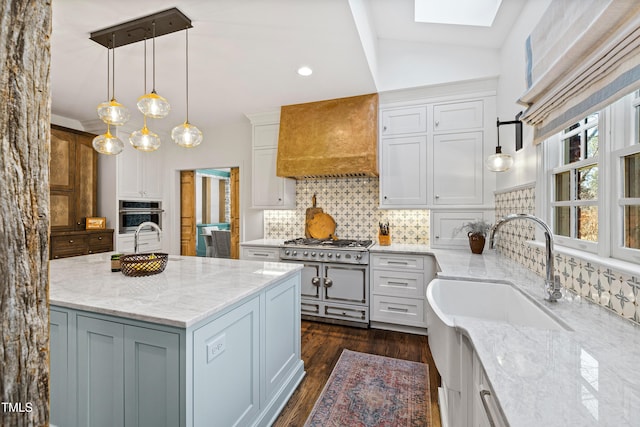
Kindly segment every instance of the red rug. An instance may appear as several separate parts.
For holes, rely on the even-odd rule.
[[[403,426],[424,427],[429,425],[429,388],[428,365],[421,363],[344,350],[334,368],[320,396],[316,402],[305,424],[309,427],[398,427]]]

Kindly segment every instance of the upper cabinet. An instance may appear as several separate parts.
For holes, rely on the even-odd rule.
[[[86,218],[96,216],[97,206],[97,154],[91,145],[94,135],[83,132],[52,125],[51,132],[50,196],[51,226],[51,232],[64,231],[84,230]]]
[[[484,167],[484,160],[492,148],[492,141],[487,141],[488,135],[492,135],[494,122],[488,118],[495,116],[495,96],[482,96],[466,99],[457,98],[450,100],[442,98],[435,100],[413,101],[407,105],[397,104],[382,106],[380,113],[381,120],[379,132],[380,180],[380,208],[444,208],[448,209],[483,208],[492,203],[489,173]]]
[[[484,125],[483,116],[483,100],[475,100],[477,101],[444,103],[433,105],[433,125],[434,133],[456,131],[475,129],[482,129]]]
[[[161,187],[162,181],[161,153],[157,152],[143,152],[135,149],[129,144],[125,144],[125,148],[121,154],[117,156],[117,173],[118,177],[117,181],[118,195],[118,199],[141,199],[162,200],[162,191]]]
[[[295,209],[296,205],[295,194],[295,179],[276,177],[276,167],[279,126],[277,115],[273,114],[271,118],[267,118],[263,115],[250,117],[253,125],[252,142],[252,207],[262,209]]]

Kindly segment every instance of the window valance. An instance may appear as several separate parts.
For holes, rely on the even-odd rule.
[[[522,120],[535,127],[533,143],[538,143],[591,113],[640,87],[640,0],[553,0],[526,42],[526,70],[527,90],[518,101],[527,107]]]

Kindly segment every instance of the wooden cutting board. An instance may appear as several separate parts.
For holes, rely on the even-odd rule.
[[[335,234],[336,224],[335,220],[328,214],[323,212],[319,212],[314,215],[307,223],[307,229],[311,238],[322,239],[336,238]]]
[[[316,195],[314,194],[312,198],[312,207],[306,209],[305,228],[305,236],[306,238],[310,238],[312,237],[309,232],[309,221],[313,219],[315,215],[319,213],[323,213],[323,209],[321,208],[316,207]]]

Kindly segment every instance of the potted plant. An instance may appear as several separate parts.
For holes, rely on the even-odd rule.
[[[454,230],[454,234],[458,234],[461,232],[466,232],[469,239],[469,243],[472,253],[477,254],[482,254],[485,244],[487,232],[489,232],[494,225],[483,220],[477,220],[464,223],[459,227]]]

